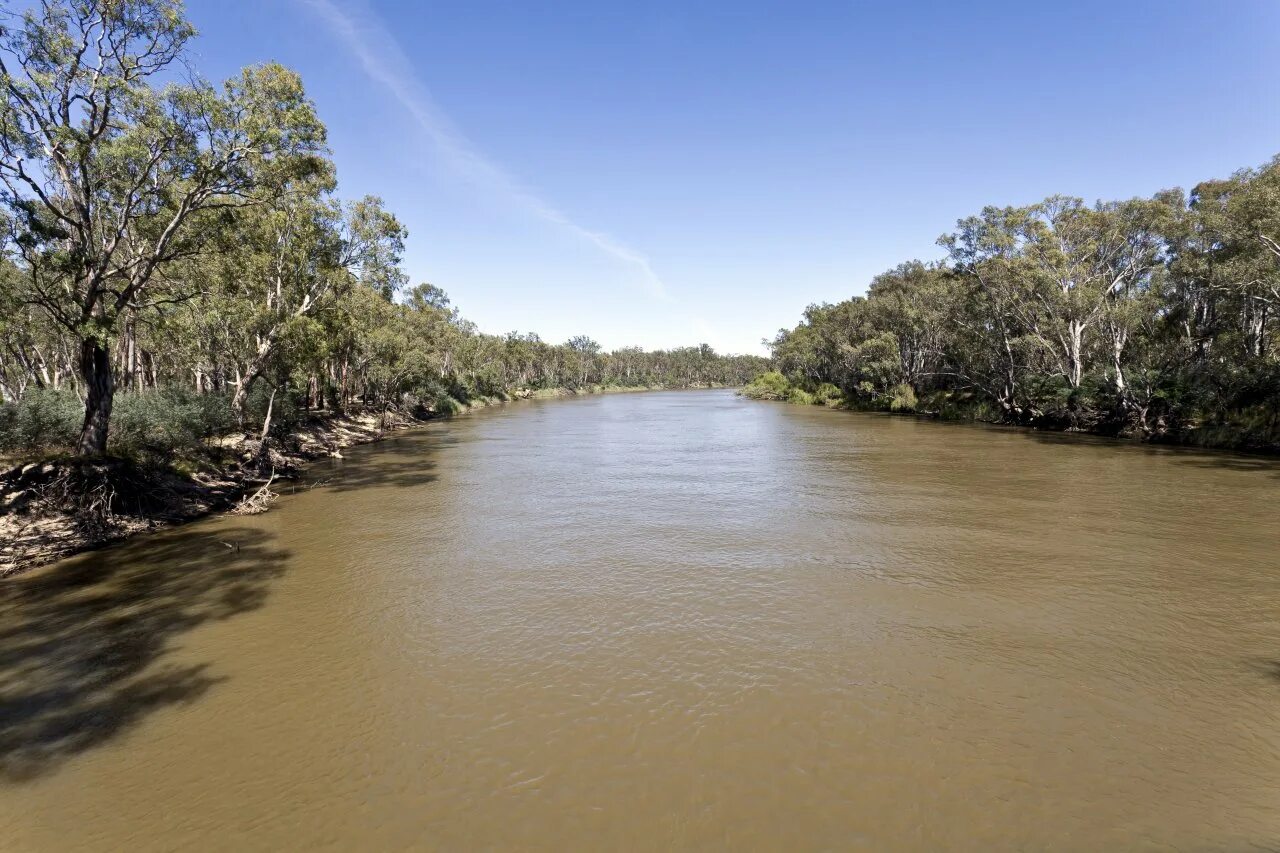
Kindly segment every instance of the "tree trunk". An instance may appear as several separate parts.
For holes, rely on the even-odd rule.
[[[236,368],[237,376],[232,402],[232,409],[238,425],[242,430],[245,426],[246,414],[245,408],[249,391],[252,384],[263,372],[269,359],[274,353],[274,332],[264,338],[260,338],[258,342],[256,352],[241,375],[239,364]]]
[[[344,357],[340,373],[340,381],[338,398],[339,400],[339,409],[345,411],[348,404],[348,381],[349,359]]]
[[[158,369],[155,356],[151,351],[141,350],[140,354],[142,370],[142,376],[145,387],[153,390],[158,387]]]
[[[237,382],[231,403],[232,412],[239,427],[243,430],[246,420],[246,406],[248,394],[253,381],[258,377],[259,371],[252,368],[243,374]]]
[[[269,435],[273,410],[274,401],[278,388],[273,388],[269,400],[260,435],[260,445],[264,447]]]
[[[1084,371],[1083,356],[1083,337],[1084,325],[1079,321],[1073,320],[1069,322],[1068,357],[1069,375],[1068,380],[1072,388],[1079,388],[1082,383]]]
[[[80,455],[103,454],[106,450],[110,417],[112,409],[115,386],[110,351],[96,339],[89,338],[82,340],[79,367],[81,379],[84,383],[86,396],[84,421],[76,446],[76,452]]]
[[[1116,392],[1122,399],[1126,399],[1127,385],[1122,362],[1122,356],[1127,336],[1117,333],[1113,340],[1113,360],[1114,382]]]

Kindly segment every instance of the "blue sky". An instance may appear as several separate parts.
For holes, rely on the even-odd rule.
[[[1058,191],[1093,199],[1144,195],[1264,162],[1280,150],[1280,4],[1269,0],[1034,3],[488,2],[413,2],[409,0],[188,0],[189,15],[200,30],[195,63],[210,78],[227,77],[243,65],[275,59],[299,71],[326,122],[344,196],[380,195],[411,231],[406,262],[412,280],[436,283],[486,332],[533,331],[554,342],[585,332],[607,346],[663,347],[708,342],[722,352],[763,352],[759,340],[795,323],[805,305],[861,294],[871,277],[905,259],[935,257],[937,236],[984,205],[1028,203]]]

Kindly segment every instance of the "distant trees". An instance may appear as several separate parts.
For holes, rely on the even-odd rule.
[[[907,263],[874,279],[865,297],[808,309],[800,326],[778,333],[772,352],[788,383],[809,391],[833,382],[853,404],[880,407],[910,396],[921,409],[1014,422],[1253,446],[1280,445],[1280,355],[1275,315],[1280,303],[1280,160],[1264,166],[1198,185],[1189,195],[1174,189],[1149,198],[1087,205],[1079,199],[1056,196],[1026,207],[988,207],[939,239],[947,258],[940,264]],[[772,378],[766,395],[780,395]]]

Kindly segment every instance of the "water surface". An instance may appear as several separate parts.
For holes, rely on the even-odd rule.
[[[1271,461],[744,401],[727,392],[675,392],[521,403],[422,428],[315,469],[326,485],[287,496],[266,516],[216,518],[78,558],[0,584],[0,837],[6,850],[135,849],[739,849],[1242,848],[1280,843],[1280,470]]]

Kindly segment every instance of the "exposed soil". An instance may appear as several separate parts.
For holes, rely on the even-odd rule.
[[[268,508],[272,494],[269,489],[271,481],[296,477],[305,463],[321,457],[339,455],[342,448],[377,440],[390,431],[414,425],[421,421],[377,412],[314,418],[302,424],[283,441],[270,440],[264,448],[255,436],[236,433],[217,440],[187,475],[171,465],[147,465],[116,457],[61,457],[19,464],[0,474],[0,577],[78,553],[101,547],[138,533],[188,521],[218,510],[254,512]]]

